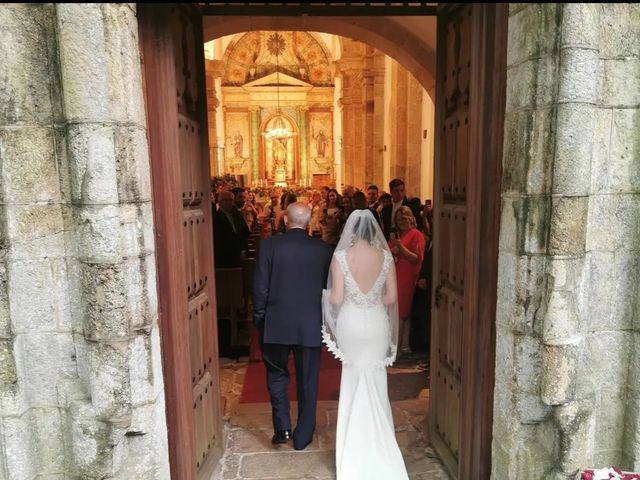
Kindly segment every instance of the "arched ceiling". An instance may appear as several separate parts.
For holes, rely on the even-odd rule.
[[[435,86],[436,58],[435,32],[436,26],[435,17],[395,17],[378,16],[374,17],[341,17],[309,16],[305,17],[279,16],[204,16],[204,40],[208,41],[228,35],[244,32],[264,30],[277,31],[298,31],[327,33],[347,37],[372,46],[393,58],[413,75],[431,95]]]
[[[234,38],[227,48],[224,56],[225,72],[222,84],[229,86],[238,86],[267,76],[275,72],[277,65],[279,71],[293,77],[304,81],[316,86],[333,86],[333,75],[330,55],[324,45],[308,32],[294,31],[252,31]]]

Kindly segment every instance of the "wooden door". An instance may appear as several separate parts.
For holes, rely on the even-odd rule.
[[[438,13],[438,58],[436,92],[436,146],[434,224],[434,294],[432,316],[430,433],[433,445],[454,477],[462,479],[486,479],[490,477],[495,343],[495,315],[501,167],[506,69],[507,6],[499,4],[453,4],[440,6]]]
[[[211,209],[209,198],[209,170],[204,67],[201,14],[192,6],[150,6],[138,4],[138,13],[151,165],[158,272],[160,318],[170,461],[172,478],[188,480],[207,477],[223,452],[218,365]]]

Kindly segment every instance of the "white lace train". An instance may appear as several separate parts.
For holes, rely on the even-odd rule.
[[[369,293],[363,294],[350,276],[344,257],[337,253],[338,259],[345,272],[346,300],[341,309],[336,323],[336,336],[339,348],[325,332],[325,340],[330,350],[343,361],[336,436],[336,458],[337,480],[408,480],[405,464],[396,440],[391,407],[388,395],[386,365],[389,359],[388,352],[390,341],[390,333],[387,310],[381,301],[384,278],[393,259],[387,257],[379,279]]]

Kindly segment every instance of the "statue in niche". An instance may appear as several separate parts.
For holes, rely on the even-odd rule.
[[[273,174],[277,177],[277,172],[286,172],[287,162],[287,148],[288,138],[274,138],[272,141],[272,149],[273,167],[274,171]]]
[[[325,158],[328,145],[328,139],[324,132],[321,128],[317,134],[312,129],[312,137],[316,143],[316,151],[317,157],[321,158]]]
[[[234,158],[238,159],[239,158],[244,158],[242,157],[243,147],[243,137],[242,135],[238,130],[233,137],[232,142],[234,150]]]

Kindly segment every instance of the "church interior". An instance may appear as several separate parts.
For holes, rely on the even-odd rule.
[[[274,232],[264,211],[274,196],[280,199],[290,192],[300,201],[311,204],[322,190],[332,189],[349,198],[358,190],[366,194],[369,186],[377,185],[380,195],[389,192],[389,182],[396,177],[404,181],[407,198],[420,198],[420,205],[433,197],[434,119],[434,89],[427,91],[404,66],[374,47],[339,35],[302,31],[249,31],[210,40],[204,46],[212,203],[221,191],[242,187],[259,215],[249,224],[249,237],[240,266],[216,266],[216,283],[221,390],[225,418],[236,435],[241,433],[258,453],[268,444],[264,431],[270,426],[268,393],[256,328],[252,325],[251,306],[252,277],[261,240]],[[401,358],[388,374],[398,437],[407,461],[416,472],[431,471],[436,478],[447,478],[436,454],[424,457],[429,450],[426,427],[429,393],[428,338],[423,339],[425,347]],[[323,352],[319,391],[319,428],[312,450],[323,452],[332,449],[340,376],[340,363],[327,351]],[[220,466],[227,475],[249,450],[238,450],[232,442]],[[294,365],[290,360],[291,377],[290,396],[295,399]],[[321,461],[312,468],[321,469],[332,462]]]

